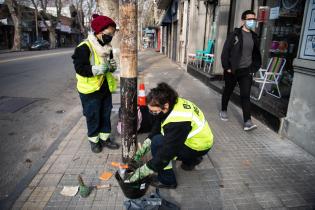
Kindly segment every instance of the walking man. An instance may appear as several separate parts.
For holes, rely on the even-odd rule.
[[[224,70],[224,75],[225,85],[223,94],[220,114],[220,118],[225,121],[228,121],[227,108],[230,97],[237,83],[239,84],[240,90],[241,103],[243,114],[244,126],[244,130],[247,131],[251,130],[257,127],[251,120],[250,105],[250,93],[252,82],[252,74],[257,72],[261,66],[261,55],[259,49],[257,34],[253,31],[256,25],[256,16],[254,12],[250,10],[247,10],[242,13],[241,20],[242,18],[242,25],[240,28],[236,28],[227,38],[225,42],[221,56],[222,65]]]

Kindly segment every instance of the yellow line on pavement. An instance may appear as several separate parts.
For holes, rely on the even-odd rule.
[[[4,60],[0,61],[0,65],[2,63],[5,63],[15,61],[24,60],[34,58],[38,58],[48,56],[54,55],[58,55],[67,54],[73,52],[73,50],[69,51],[65,51],[61,52],[50,53],[38,55],[27,56],[18,58]]]

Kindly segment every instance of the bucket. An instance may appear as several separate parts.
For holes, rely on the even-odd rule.
[[[136,182],[130,183],[124,183],[124,181],[120,176],[118,172],[119,171],[116,171],[115,176],[116,179],[125,196],[130,199],[136,199],[142,197],[146,192],[149,187],[150,178],[148,177],[143,178],[143,179]]]

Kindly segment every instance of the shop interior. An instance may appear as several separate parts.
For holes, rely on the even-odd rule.
[[[298,49],[302,26],[304,12],[305,0],[265,0],[259,1],[258,14],[258,30],[256,30],[260,37],[260,46],[263,62],[263,68],[267,68],[267,66],[271,57],[278,57],[285,58],[286,62],[283,69],[282,74],[279,79],[279,86],[281,94],[281,100],[288,100],[290,96],[290,92],[294,74],[293,65],[293,61],[297,56]],[[272,93],[276,91],[274,85],[270,85],[269,89]]]

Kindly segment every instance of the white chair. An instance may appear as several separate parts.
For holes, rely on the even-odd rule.
[[[197,55],[193,53],[189,53],[188,56],[188,63],[191,64],[195,65],[196,56]]]
[[[262,84],[260,88],[260,92],[258,97],[251,96],[252,98],[256,100],[260,100],[261,97],[264,90],[269,94],[277,98],[281,98],[281,93],[279,87],[279,80],[282,74],[282,72],[286,62],[286,58],[276,57],[271,57],[269,61],[267,68],[268,69],[260,69],[259,72],[259,77],[255,77],[253,78],[254,82],[256,82]],[[278,95],[274,94],[270,92],[266,89],[266,84],[272,84],[276,85]]]

